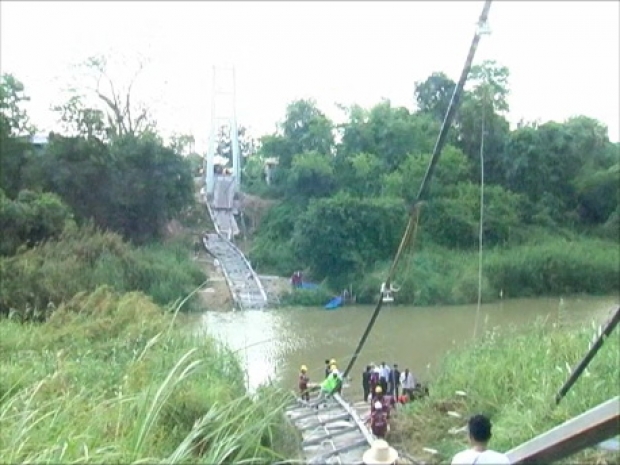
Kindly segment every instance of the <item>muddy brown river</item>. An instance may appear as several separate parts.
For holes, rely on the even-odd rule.
[[[371,316],[373,306],[348,306],[334,311],[327,311],[321,308],[295,308],[264,311],[210,312],[190,317],[193,324],[225,343],[238,354],[240,360],[246,368],[248,388],[252,390],[262,383],[272,380],[284,387],[295,389],[299,366],[303,364],[308,366],[311,381],[321,381],[325,358],[336,358],[339,369],[344,370]],[[429,369],[451,348],[458,347],[473,338],[476,305],[460,306],[412,307],[401,306],[384,307],[351,374],[354,378],[349,389],[355,394],[361,391],[360,374],[366,364],[372,362],[398,363],[401,369],[408,367],[422,379],[427,377]],[[522,326],[541,318],[549,322],[561,321],[565,323],[590,325],[593,318],[600,317],[619,301],[619,297],[580,297],[563,299],[555,298],[518,299],[482,305],[479,315],[478,334],[495,327]]]

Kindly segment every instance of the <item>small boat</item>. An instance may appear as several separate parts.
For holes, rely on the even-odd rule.
[[[324,308],[328,310],[334,310],[340,307],[343,303],[343,298],[340,296],[336,296],[338,297],[335,297],[326,304]]]

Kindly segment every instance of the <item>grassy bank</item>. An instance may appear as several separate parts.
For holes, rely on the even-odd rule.
[[[59,307],[45,324],[25,324],[7,319],[0,320],[0,431],[0,463],[63,463],[76,462],[109,463],[161,462],[172,463],[235,463],[251,459],[255,463],[264,463],[290,456],[294,438],[284,425],[282,414],[284,395],[276,390],[262,391],[253,399],[244,390],[243,373],[233,354],[202,337],[197,341],[176,327],[173,318],[141,293],[119,294],[107,287],[101,287],[89,294],[81,293]]]
[[[450,434],[449,429],[463,426],[468,416],[475,413],[484,413],[490,415],[494,424],[493,448],[506,451],[618,394],[617,381],[620,377],[620,353],[618,349],[619,337],[617,333],[605,344],[586,372],[558,406],[554,407],[553,397],[568,377],[570,368],[576,364],[586,352],[593,333],[593,328],[559,329],[539,322],[526,330],[514,331],[490,332],[480,341],[464,349],[458,349],[448,354],[432,376],[430,397],[422,401],[410,404],[399,415],[392,440],[420,457],[429,457],[421,448],[426,447],[438,450],[439,454],[429,459],[433,462],[448,462],[453,454],[467,446],[465,433]],[[603,453],[590,451],[566,461],[572,463],[600,460]],[[447,415],[446,411],[456,411],[462,415],[462,421]],[[616,463],[620,455],[616,455],[598,463]],[[460,398],[454,394],[458,390],[466,391],[468,397]]]
[[[483,274],[482,291],[483,301],[488,302],[498,299],[501,291],[506,298],[580,294],[604,295],[618,292],[620,279],[620,248],[616,242],[584,238],[576,239],[548,238],[543,240],[504,249],[492,249],[483,251]],[[478,254],[474,252],[464,252],[435,247],[421,247],[414,252],[413,257],[404,256],[396,275],[396,284],[402,287],[397,297],[399,303],[425,305],[473,303],[477,301],[478,279]],[[381,284],[387,273],[388,264],[380,264],[353,288],[360,303],[370,303],[376,300]]]
[[[46,311],[50,302],[56,306],[72,297],[78,292],[89,292],[101,285],[108,285],[120,292],[141,291],[153,298],[156,303],[165,306],[180,299],[206,280],[204,272],[191,259],[191,243],[186,238],[140,247],[134,247],[115,234],[101,232],[91,227],[69,228],[57,239],[9,257],[0,257],[0,271],[3,278],[0,282],[0,312],[5,314],[13,310],[26,317]],[[192,299],[182,309],[187,310],[195,307],[198,299]]]

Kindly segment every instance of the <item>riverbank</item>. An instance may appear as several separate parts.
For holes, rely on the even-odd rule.
[[[165,307],[181,299],[206,281],[208,277],[191,258],[191,238],[182,236],[138,247],[134,246],[115,233],[102,231],[90,226],[66,228],[58,239],[49,240],[37,246],[7,257],[0,257],[0,313],[16,313],[25,320],[33,318],[41,321],[53,308],[70,299],[78,292],[92,292],[100,285],[107,285],[119,292],[141,291],[152,298],[154,302]],[[201,310],[197,297],[193,296],[183,306],[183,311]]]
[[[174,315],[164,311],[141,293],[118,294],[105,286],[89,294],[81,293],[62,305],[42,324],[25,324],[7,319],[0,320],[0,364],[3,375],[0,381],[0,461],[5,463],[44,462],[66,463],[76,461],[129,463],[139,460],[154,462],[178,463],[190,461],[200,463],[228,463],[251,459],[266,462],[294,456],[297,440],[286,427],[282,416],[286,396],[277,389],[260,389],[252,399],[245,391],[244,374],[234,354],[208,337],[194,338],[176,324]]]
[[[454,431],[464,426],[468,417],[475,413],[485,413],[491,417],[494,425],[492,448],[505,451],[617,395],[617,381],[620,377],[620,358],[616,339],[608,340],[582,376],[558,407],[553,406],[554,396],[569,375],[570,369],[585,355],[594,331],[593,327],[546,325],[538,322],[529,326],[528,331],[508,329],[490,331],[477,343],[449,352],[433,372],[430,381],[431,389],[429,398],[409,404],[398,413],[390,441],[414,455],[433,463],[447,463],[456,452],[467,447],[466,433]],[[570,458],[566,463],[617,463],[620,454],[590,450]],[[424,448],[436,449],[437,455],[430,455]],[[449,411],[459,413],[461,419],[448,415]],[[466,396],[458,396],[455,391],[465,391]]]
[[[570,239],[545,237],[539,241],[533,238],[530,243],[510,247],[488,249],[483,254],[481,295],[483,304],[510,298],[592,295],[608,295],[620,292],[620,248],[617,243],[593,238],[575,237]],[[431,244],[421,245],[412,255],[404,255],[395,273],[394,282],[399,291],[395,293],[395,304],[423,306],[440,305],[462,305],[476,303],[478,298],[478,252],[447,249]],[[381,284],[386,278],[391,261],[377,264],[358,280],[352,283],[353,294],[360,304],[373,304],[377,301]],[[318,292],[304,290],[292,293],[284,299],[290,306],[322,306],[333,296],[341,292],[322,285]]]

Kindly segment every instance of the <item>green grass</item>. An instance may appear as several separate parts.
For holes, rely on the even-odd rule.
[[[399,417],[392,440],[420,457],[428,456],[421,448],[428,447],[440,451],[431,461],[446,462],[456,452],[467,447],[465,434],[452,435],[447,432],[452,428],[464,426],[468,416],[482,412],[492,417],[494,437],[491,446],[497,450],[506,451],[618,394],[617,381],[620,377],[620,333],[616,332],[606,343],[586,371],[559,405],[554,407],[554,397],[569,375],[570,370],[586,353],[595,328],[562,329],[538,322],[526,330],[491,331],[482,340],[465,348],[459,348],[446,355],[430,379],[431,393],[425,400],[409,404]],[[601,453],[589,451],[571,458],[566,462],[579,463],[601,459]],[[461,413],[462,421],[446,414],[449,410]],[[468,397],[462,398],[454,395],[457,390],[464,390]],[[608,463],[614,463],[620,456],[616,454]]]
[[[5,463],[212,463],[269,462],[293,455],[296,439],[283,420],[283,408],[287,398],[280,390],[264,388],[252,397],[245,392],[243,371],[233,354],[210,339],[191,337],[177,327],[173,315],[164,311],[141,293],[119,294],[107,287],[101,287],[90,293],[80,293],[53,312],[48,321],[42,324],[22,323],[7,319],[0,320],[0,428],[0,462]]]
[[[620,288],[620,248],[616,242],[584,238],[535,238],[529,243],[507,248],[486,249],[483,253],[483,270],[482,291],[483,303],[498,299],[501,290],[504,298],[581,294],[603,295],[618,292]],[[478,252],[465,252],[421,244],[403,257],[395,277],[395,283],[401,287],[398,297],[398,303],[424,305],[463,304],[475,303],[477,299],[478,281]],[[386,277],[388,264],[379,265],[354,287],[359,303],[375,302],[382,282]]]
[[[116,234],[101,232],[92,227],[69,229],[57,240],[53,240],[11,257],[0,257],[0,271],[3,277],[0,283],[0,313],[18,312],[25,319],[31,318],[36,314],[39,319],[51,303],[56,306],[82,291],[90,292],[100,285],[108,285],[120,292],[141,291],[152,297],[156,303],[165,306],[182,298],[207,279],[203,271],[191,258],[191,245],[185,239],[135,248]],[[182,310],[194,309],[197,305],[198,299],[191,299]]]

